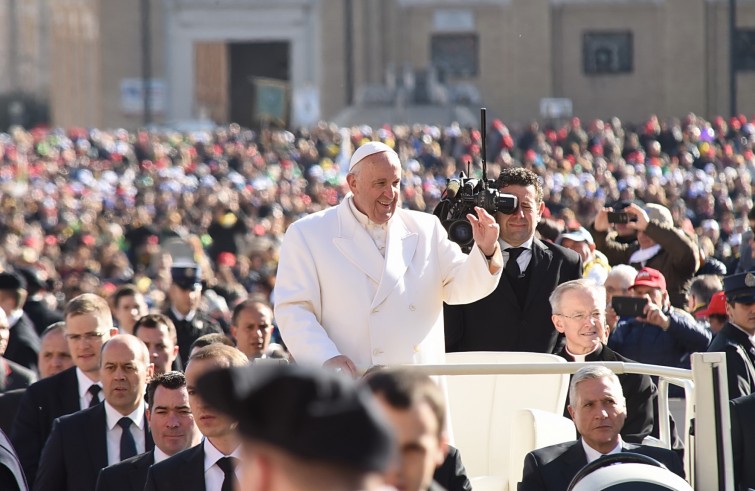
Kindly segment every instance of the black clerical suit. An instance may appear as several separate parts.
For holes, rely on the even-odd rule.
[[[654,408],[657,398],[657,388],[649,376],[640,374],[617,374],[626,400],[627,416],[621,434],[623,440],[632,443],[641,443],[644,438],[652,433],[654,425]],[[595,361],[614,362],[637,363],[632,360],[626,358],[607,347],[601,344],[596,351],[587,355],[585,361],[590,362]],[[564,349],[557,354],[568,361],[574,361],[574,358]],[[564,416],[569,417],[566,410]],[[567,405],[570,403],[567,395]]]
[[[726,357],[729,399],[733,399],[755,393],[755,348],[746,333],[733,325],[728,321],[720,331],[716,334],[707,350],[709,352],[724,352]]]
[[[522,351],[552,353],[557,348],[558,334],[552,322],[549,297],[558,284],[583,277],[581,259],[576,252],[551,243],[546,243],[534,238],[532,249],[532,257],[524,273],[513,279],[506,273],[502,274],[498,287],[487,297],[467,305],[444,305],[446,348],[447,352],[470,351]]]
[[[529,453],[525,458],[522,482],[518,484],[517,491],[564,491],[578,471],[588,463],[586,454],[581,440],[545,447]],[[662,463],[671,471],[683,478],[685,477],[683,466],[677,454],[667,449],[649,446],[624,443],[621,451],[646,455]]]
[[[52,376],[41,380],[29,386],[21,399],[11,435],[11,439],[16,449],[29,482],[33,483],[42,450],[51,430],[54,418],[80,411],[79,391],[76,367],[72,367]]]
[[[104,468],[100,471],[97,481],[95,491],[143,491],[146,482],[148,470],[154,463],[154,449],[122,461],[118,463]]]
[[[82,491],[95,489],[99,471],[108,465],[107,442],[107,425],[105,403],[101,403],[93,407],[56,419],[49,437],[41,456],[34,487],[38,491]],[[154,446],[145,414],[145,450],[152,450]]]

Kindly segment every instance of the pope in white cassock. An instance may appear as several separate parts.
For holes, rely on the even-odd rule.
[[[297,362],[320,364],[352,373],[376,365],[444,363],[443,303],[460,304],[473,302],[490,294],[498,284],[503,262],[498,241],[499,227],[494,218],[482,208],[476,208],[477,217],[469,213],[475,244],[469,255],[464,254],[456,243],[452,242],[437,217],[431,214],[397,208],[400,196],[401,162],[396,152],[382,142],[369,142],[358,148],[351,158],[347,180],[350,192],[338,206],[301,218],[289,227],[282,245],[274,295],[276,320],[283,339]]]

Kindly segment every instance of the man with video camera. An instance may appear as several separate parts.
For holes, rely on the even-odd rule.
[[[640,315],[633,317],[624,317],[619,320],[616,331],[612,333],[608,341],[608,347],[630,359],[643,363],[690,369],[690,353],[705,351],[711,340],[711,333],[700,326],[690,314],[680,309],[670,306],[665,276],[654,268],[645,267],[639,271],[630,290],[633,296],[646,299],[646,303]],[[683,395],[672,386],[670,392],[672,397]],[[623,297],[614,297],[613,301],[615,305]],[[617,313],[621,316],[620,308]]]
[[[518,199],[518,208],[511,214],[496,212],[496,219],[500,227],[499,241],[505,260],[504,273],[495,291],[486,297],[471,304],[445,307],[445,330],[447,351],[523,351],[551,353],[560,348],[558,333],[554,328],[548,298],[558,284],[583,277],[581,259],[576,252],[554,244],[544,242],[535,237],[535,230],[545,208],[542,186],[537,175],[526,168],[508,168],[501,171],[495,186],[500,192],[515,195]]]

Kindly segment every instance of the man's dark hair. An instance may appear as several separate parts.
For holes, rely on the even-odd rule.
[[[748,220],[755,220],[755,206],[748,211],[747,216]]]
[[[500,190],[504,187],[512,185],[527,186],[534,186],[536,193],[537,202],[538,204],[543,202],[543,191],[540,179],[535,173],[528,169],[520,167],[504,168],[499,175],[495,183],[495,187]]]
[[[169,317],[163,314],[150,314],[143,316],[137,320],[133,328],[133,335],[136,335],[140,328],[147,328],[156,329],[163,325],[167,328],[169,334],[174,343],[177,344],[177,334],[175,326]]]
[[[558,237],[563,230],[559,225],[557,221],[550,218],[544,218],[539,221],[536,227],[536,231],[539,233],[542,240],[546,240],[555,243]]]
[[[140,293],[135,285],[131,284],[124,284],[116,289],[112,296],[112,307],[117,308],[119,303],[122,299],[126,297],[135,296]]]
[[[363,379],[365,383],[375,395],[381,396],[391,407],[401,410],[407,410],[420,403],[426,402],[432,410],[438,422],[438,430],[439,434],[445,430],[446,406],[442,392],[439,386],[426,375],[406,369],[398,368],[383,368],[385,369],[368,370]]]
[[[255,299],[248,299],[241,302],[235,306],[232,315],[231,324],[236,326],[238,317],[242,311],[253,308],[262,309],[267,309],[270,313],[272,318],[272,308],[266,302]]]
[[[201,336],[194,341],[191,345],[189,351],[191,352],[195,349],[203,348],[212,344],[223,344],[227,346],[234,347],[233,341],[224,334],[220,333],[210,333]]]
[[[716,275],[701,275],[694,278],[690,285],[690,294],[694,295],[700,302],[706,305],[710,303],[712,296],[723,289],[720,278]]]
[[[147,385],[147,402],[150,412],[154,409],[154,395],[158,387],[162,387],[173,390],[186,386],[186,379],[184,374],[179,371],[170,371],[154,376]]]

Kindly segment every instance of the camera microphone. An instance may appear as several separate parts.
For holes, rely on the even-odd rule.
[[[461,187],[460,181],[456,179],[449,179],[446,190],[447,198],[450,199],[454,199]]]

